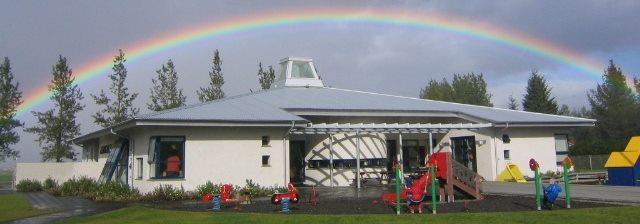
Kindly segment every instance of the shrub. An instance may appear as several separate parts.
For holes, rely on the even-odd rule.
[[[154,188],[154,190],[144,195],[143,199],[145,200],[152,201],[177,201],[182,200],[186,198],[186,195],[184,190],[182,187],[180,188],[173,187],[172,185],[159,185],[158,187]]]
[[[264,187],[257,184],[251,180],[247,179],[246,181],[246,185],[243,187],[239,189],[241,194],[248,194],[254,197],[270,196],[275,193],[283,193],[288,191],[288,189],[284,187],[275,186],[271,187]]]
[[[20,192],[31,192],[42,191],[42,186],[40,182],[41,181],[35,180],[26,179],[19,181],[19,182],[16,186],[16,190]]]
[[[98,185],[96,181],[90,178],[86,177],[82,177],[76,180],[75,178],[69,180],[62,184],[60,188],[60,192],[62,196],[74,196],[88,198],[93,198],[95,193],[98,188]]]
[[[209,193],[212,194],[219,194],[220,192],[221,184],[214,184],[210,181],[207,181],[204,185],[200,185],[196,188],[195,195],[198,198],[200,198],[204,195]]]
[[[115,181],[111,181],[103,184],[99,184],[97,189],[94,195],[93,199],[97,201],[132,201],[137,200],[141,197],[137,189],[131,189],[128,185]]]
[[[47,192],[53,195],[60,195],[59,186],[57,181],[52,179],[53,178],[47,178],[43,183],[43,189]]]

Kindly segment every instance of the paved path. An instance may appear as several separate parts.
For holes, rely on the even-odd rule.
[[[601,185],[587,185],[571,184],[571,198],[595,201],[620,203],[627,204],[633,204],[640,205],[640,187],[615,186]],[[535,189],[533,183],[494,182],[484,182],[482,188],[483,193],[492,194],[523,195],[535,195]],[[560,197],[564,198],[564,192]]]
[[[75,216],[80,216],[89,215],[116,209],[122,206],[118,204],[108,203],[96,203],[86,199],[70,197],[55,197],[43,192],[37,192],[33,193],[27,193],[23,194],[27,200],[34,208],[41,209],[53,209],[61,212],[39,216],[16,220],[9,223],[51,223]]]

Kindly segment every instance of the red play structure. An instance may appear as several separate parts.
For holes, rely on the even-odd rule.
[[[232,185],[228,184],[225,184],[221,186],[219,196],[221,200],[221,202],[225,203],[228,202],[235,201],[232,197],[232,192],[233,188]],[[209,193],[202,196],[202,201],[207,202],[211,201],[212,200],[214,195]]]
[[[274,204],[278,204],[285,198],[289,198],[290,201],[294,203],[297,203],[299,200],[299,196],[295,187],[292,183],[288,183],[288,189],[289,191],[285,193],[275,193],[271,198],[271,202]]]
[[[453,160],[450,152],[438,152],[432,154],[427,161],[427,167],[436,167],[435,177],[438,179],[438,187],[441,200],[446,197],[449,202],[454,201],[454,189],[478,199],[482,199],[480,192],[480,184],[483,178],[463,165]],[[401,201],[406,202],[409,194],[409,204],[412,205],[418,204],[419,201],[424,201],[428,192],[427,189],[431,184],[431,175],[427,172],[421,176],[414,180],[412,187],[404,187],[401,192],[400,197]],[[395,205],[396,201],[396,194],[395,193],[384,193],[381,200],[388,205]]]

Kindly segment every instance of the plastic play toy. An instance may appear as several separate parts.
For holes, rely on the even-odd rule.
[[[536,202],[537,210],[540,211],[541,209],[541,187],[542,189],[541,181],[541,177],[539,171],[540,166],[536,160],[532,158],[529,162],[529,166],[532,171],[534,171],[535,177],[535,182],[534,186],[535,188]]]
[[[566,208],[571,208],[571,204],[570,185],[570,181],[568,175],[568,171],[573,167],[573,163],[570,157],[566,157],[563,161],[563,180],[565,188],[565,196]]]
[[[605,165],[608,175],[608,185],[633,186],[640,186],[640,136],[635,136],[631,138],[624,151],[620,152],[612,152]]]
[[[505,168],[498,177],[496,181],[514,181],[520,183],[525,183],[527,182],[517,165],[510,163],[508,163]]]
[[[552,209],[555,202],[557,198],[562,191],[562,189],[559,184],[553,183],[548,186],[544,188],[544,204],[546,208]]]
[[[412,212],[417,208],[418,212],[421,213],[422,211],[422,204],[426,199],[426,192],[427,186],[431,185],[431,184],[435,178],[435,166],[430,166],[430,172],[427,173],[414,180],[411,186],[406,186],[402,187],[400,182],[400,178],[396,178],[396,193],[385,193],[382,198],[383,202],[389,205],[395,205],[397,214],[400,214],[401,206],[402,202],[404,201]],[[396,176],[399,177],[401,176],[399,166],[394,166],[396,170]],[[435,196],[435,188],[432,187],[432,196]],[[435,212],[435,203],[434,205],[434,214]]]
[[[289,198],[290,202],[295,203],[297,203],[299,200],[299,196],[295,187],[292,183],[288,183],[288,189],[289,191],[285,193],[276,193],[272,195],[271,199],[271,203],[274,204],[279,204],[285,198]]]

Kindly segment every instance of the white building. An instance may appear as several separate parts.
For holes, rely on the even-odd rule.
[[[392,161],[400,161],[406,173],[424,165],[424,159],[430,152],[443,151],[452,152],[453,158],[488,180],[494,180],[508,162],[518,165],[526,175],[533,176],[528,167],[529,158],[535,158],[540,164],[543,172],[557,169],[557,162],[566,157],[568,128],[594,125],[594,120],[428,100],[399,96],[325,87],[310,59],[296,58],[285,58],[280,63],[276,80],[271,89],[139,116],[126,122],[78,137],[74,142],[83,147],[82,161],[66,163],[18,163],[15,179],[43,179],[50,177],[63,181],[72,177],[87,176],[98,179],[119,179],[144,192],[149,191],[161,184],[172,184],[190,190],[207,181],[244,185],[247,178],[263,186],[284,185],[289,182],[328,186],[358,185],[356,173],[362,172],[364,177],[378,177],[390,167]]]

